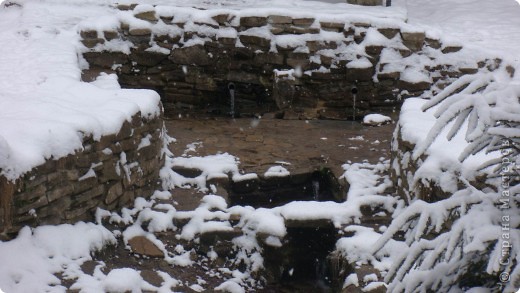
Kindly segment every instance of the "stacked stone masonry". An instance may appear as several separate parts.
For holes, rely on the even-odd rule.
[[[258,15],[240,16],[238,12],[203,11],[192,8],[194,14],[206,13],[208,17],[199,19],[162,8],[150,6],[148,10],[139,5],[119,5],[126,18],[121,18],[119,28],[110,31],[84,28],[80,33],[84,47],[82,56],[90,66],[84,73],[84,80],[92,80],[101,72],[116,73],[122,86],[129,88],[146,88],[155,90],[161,95],[167,117],[179,113],[200,110],[215,113],[230,114],[230,86],[234,89],[235,112],[242,116],[262,114],[269,112],[285,113],[285,118],[306,119],[316,118],[331,119],[347,119],[358,118],[370,112],[389,112],[400,106],[402,99],[421,94],[435,83],[468,73],[476,72],[477,68],[456,68],[452,65],[437,65],[433,68],[423,67],[415,69],[429,77],[426,81],[411,82],[400,75],[402,70],[383,55],[399,54],[400,58],[418,55],[432,59],[435,54],[448,54],[459,51],[462,47],[443,45],[440,40],[429,38],[425,31],[404,30],[386,25],[314,18],[296,17],[288,15]],[[130,44],[128,50],[116,50],[118,44]],[[352,88],[358,90],[355,98],[352,93]]]
[[[93,220],[96,209],[101,208],[111,210],[131,205],[135,197],[149,197],[158,188],[160,168],[164,165],[164,159],[161,154],[162,150],[162,117],[148,119],[143,117],[138,113],[129,121],[125,121],[119,133],[102,137],[98,142],[90,138],[84,138],[83,150],[59,159],[50,159],[13,182],[0,176],[0,191],[2,195],[0,203],[0,235],[18,231],[23,226],[35,226],[45,224],[73,223],[82,220]]]

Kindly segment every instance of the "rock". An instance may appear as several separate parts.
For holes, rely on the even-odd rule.
[[[101,38],[96,38],[98,39],[85,39],[81,40],[82,44],[86,47],[89,48],[93,48],[97,45],[99,44],[103,44],[105,41],[105,40]]]
[[[374,74],[374,68],[372,67],[369,67],[365,68],[347,68],[346,73],[346,79],[353,82],[356,81],[371,81]]]
[[[379,81],[386,80],[398,80],[400,77],[400,72],[385,72],[383,73],[379,73],[378,72],[377,77]]]
[[[114,64],[124,64],[128,62],[128,56],[123,53],[115,52],[87,52],[82,55],[90,65],[92,65],[110,69]]]
[[[132,36],[146,36],[151,35],[151,30],[148,28],[130,28],[129,30],[129,34]]]
[[[168,55],[157,52],[150,52],[139,50],[134,50],[129,56],[130,60],[135,62],[139,65],[150,66],[150,67],[155,66],[161,62],[162,61],[168,58]]]
[[[245,45],[255,45],[266,48],[270,48],[271,42],[271,40],[262,37],[249,35],[240,35],[239,37],[241,42]]]
[[[429,38],[425,38],[425,41],[428,46],[435,49],[440,49],[441,47],[441,42],[438,40]]]
[[[116,31],[104,31],[103,34],[105,39],[108,41],[115,39],[119,37],[119,33]]]
[[[398,88],[407,90],[411,92],[419,91],[423,91],[429,89],[431,86],[432,85],[428,82],[422,81],[424,82],[412,83],[408,82],[400,80],[399,79],[397,86],[399,87]]]
[[[144,281],[145,281],[156,287],[160,287],[164,280],[156,271],[150,270],[142,270],[141,269],[140,274]]]
[[[104,202],[106,203],[104,204],[110,204],[112,203],[120,197],[123,193],[123,187],[121,183],[122,182],[117,182],[117,183],[113,185],[108,189],[106,197]]]
[[[386,37],[386,38],[391,39],[395,37],[400,31],[399,29],[395,28],[378,28],[378,31]]]
[[[249,27],[260,27],[266,25],[267,25],[267,17],[242,17],[240,20],[240,26]]]
[[[93,30],[88,30],[86,31],[82,31],[80,32],[80,36],[84,39],[97,39],[98,37],[97,31]]]
[[[292,22],[292,17],[288,16],[276,15],[271,15],[269,16],[268,17],[268,23],[273,24],[291,24]]]
[[[295,18],[297,19],[293,19],[292,23],[297,26],[307,27],[313,24],[315,20],[314,18]]]
[[[318,28],[304,27],[293,25],[292,25],[284,28],[284,32],[290,34],[318,34],[320,31],[320,29]]]
[[[339,22],[320,22],[320,25],[322,29],[328,31],[332,31],[339,32],[343,30],[345,26],[345,23]]]
[[[144,11],[146,12],[141,12],[134,15],[136,18],[147,21],[153,22],[157,22],[158,20],[158,19],[155,14],[155,11]]]
[[[195,45],[197,46],[186,47],[175,49],[172,53],[169,58],[173,63],[180,64],[193,65],[206,66],[211,64],[211,59],[206,51],[202,45]]]
[[[425,33],[423,32],[401,32],[401,36],[403,40],[403,43],[406,47],[415,52],[419,51],[422,49],[425,39]]]
[[[284,58],[282,54],[270,53],[259,53],[261,54],[256,54],[254,58],[254,62],[259,65],[268,64],[284,65]]]
[[[456,45],[447,45],[449,46],[445,46],[441,51],[445,54],[457,52],[461,50],[462,48],[462,46]]]
[[[228,14],[219,14],[212,17],[212,19],[218,23],[220,25],[224,25],[228,23],[233,18]]]
[[[347,3],[350,4],[368,6],[381,6],[382,2],[381,0],[347,0]]]
[[[135,253],[151,257],[163,257],[164,253],[153,243],[150,240],[143,236],[136,236],[129,240],[128,243],[133,253]]]

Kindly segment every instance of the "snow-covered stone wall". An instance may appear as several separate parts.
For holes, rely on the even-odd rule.
[[[450,61],[450,56],[461,50],[461,46],[444,41],[433,33],[409,25],[401,19],[372,13],[327,15],[308,12],[282,10],[276,14],[271,10],[235,10],[217,9],[201,10],[193,8],[143,5],[124,5],[113,19],[87,22],[80,26],[85,63],[84,80],[92,80],[100,72],[117,72],[121,86],[132,88],[147,88],[156,90],[161,96],[167,115],[194,109],[229,112],[230,97],[229,88],[232,82],[235,98],[235,112],[242,114],[255,114],[282,110],[291,117],[308,118],[351,119],[373,111],[390,111],[399,106],[404,98],[418,96],[437,82],[476,71],[477,65]]]
[[[164,164],[164,158],[161,154],[163,145],[162,132],[162,117],[144,118],[139,113],[134,115],[132,121],[126,121],[117,134],[103,136],[97,141],[87,137],[83,142],[83,150],[62,158],[49,160],[14,181],[9,180],[0,175],[0,234],[14,232],[26,225],[33,226],[45,224],[72,223],[82,220],[93,219],[96,208],[114,209],[130,205],[137,196],[148,197],[157,189],[159,182],[159,170]]]

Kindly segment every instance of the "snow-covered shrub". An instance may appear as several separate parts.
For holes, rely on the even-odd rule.
[[[445,128],[451,127],[447,135],[449,141],[459,133],[464,133],[467,145],[459,156],[461,162],[478,153],[494,153],[489,160],[483,161],[473,178],[484,178],[487,183],[466,180],[461,174],[457,180],[465,185],[447,198],[430,204],[419,199],[412,200],[409,206],[395,212],[393,222],[373,247],[373,253],[380,251],[398,231],[404,231],[407,250],[397,262],[393,263],[385,279],[389,292],[455,292],[475,287],[484,287],[513,293],[520,285],[520,194],[520,174],[517,167],[520,163],[520,77],[514,77],[514,67],[503,65],[495,70],[482,70],[474,75],[463,76],[435,96],[422,107],[424,111],[437,106],[435,116],[437,120],[426,138],[415,147],[413,158],[417,159],[426,153]],[[486,176],[479,177],[479,171]]]

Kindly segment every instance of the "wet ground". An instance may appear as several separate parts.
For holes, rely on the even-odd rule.
[[[293,120],[242,118],[238,119],[206,117],[194,119],[194,118],[166,120],[165,124],[168,130],[169,135],[177,139],[175,143],[170,144],[170,149],[176,157],[185,154],[192,156],[203,156],[226,152],[240,159],[240,169],[247,173],[264,174],[270,166],[281,165],[292,173],[299,173],[310,172],[324,168],[329,168],[337,178],[345,171],[340,167],[347,162],[361,162],[366,161],[373,163],[390,158],[390,143],[395,124],[390,124],[378,126],[367,126],[355,121],[309,120]],[[178,210],[190,210],[196,208],[203,195],[191,190],[178,189],[173,194],[175,200],[179,203]]]

